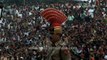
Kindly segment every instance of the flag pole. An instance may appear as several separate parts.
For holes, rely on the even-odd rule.
[[[2,16],[3,4],[4,3],[0,2],[0,19],[1,21]]]

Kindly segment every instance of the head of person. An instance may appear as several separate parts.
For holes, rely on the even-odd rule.
[[[61,29],[57,29],[53,28],[51,31],[51,34],[50,39],[52,43],[55,43],[61,40],[62,30]]]

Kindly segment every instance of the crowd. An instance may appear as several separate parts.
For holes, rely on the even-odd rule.
[[[75,4],[75,5],[70,3],[60,4],[62,3],[49,4],[41,3],[43,4],[30,5],[22,6],[18,6],[14,5],[6,6],[3,8],[3,16],[0,21],[0,60],[6,59],[13,60],[45,60],[47,52],[44,49],[43,51],[44,47],[45,47],[49,45],[49,40],[50,34],[49,30],[50,24],[46,21],[40,16],[40,12],[44,10],[45,8],[52,7],[64,12],[68,18],[66,22],[62,24],[63,29],[62,38],[65,42],[65,40],[69,42],[67,44],[70,49],[71,53],[71,59],[74,60],[88,60],[92,59],[97,60],[102,60],[107,59],[107,20],[107,11],[106,7],[100,8],[102,7],[95,6],[91,7],[93,6],[84,7],[79,5],[80,4]]]

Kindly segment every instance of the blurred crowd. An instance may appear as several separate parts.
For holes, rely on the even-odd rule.
[[[43,49],[48,46],[50,41],[50,31],[49,33],[50,24],[46,21],[40,16],[40,12],[44,10],[45,8],[49,8],[50,7],[55,8],[65,13],[68,18],[67,21],[62,24],[63,29],[62,36],[62,40],[67,42],[67,45],[70,49],[71,55],[71,59],[74,60],[107,60],[107,7],[93,6],[84,7],[78,4],[64,3],[66,4],[57,3],[53,4],[49,4],[41,3],[43,4],[30,5],[22,6],[18,6],[14,5],[6,6],[3,8],[3,12],[2,14],[3,16],[0,21],[0,60],[6,59],[11,60],[46,60],[44,59],[48,56],[45,54],[49,53]]]

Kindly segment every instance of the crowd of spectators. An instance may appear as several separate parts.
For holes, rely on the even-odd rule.
[[[91,6],[85,7],[78,5],[80,4],[75,4],[75,5],[70,3],[60,4],[62,3],[48,4],[50,5],[43,3],[42,4],[30,5],[22,6],[18,6],[14,5],[6,6],[3,8],[3,16],[0,21],[0,60],[5,59],[18,60],[16,59],[23,60],[41,60],[46,58],[46,55],[48,52],[41,50],[43,47],[48,45],[48,43],[46,44],[45,42],[49,41],[50,34],[49,29],[50,24],[46,21],[40,16],[40,12],[44,10],[45,8],[49,8],[50,7],[55,8],[65,13],[68,18],[66,22],[62,24],[63,29],[62,38],[65,42],[66,39],[68,42],[67,44],[70,49],[72,58],[70,59],[75,60],[87,60],[91,59],[98,60],[102,60],[107,59],[107,20],[107,7],[104,7],[102,8],[98,6]]]

